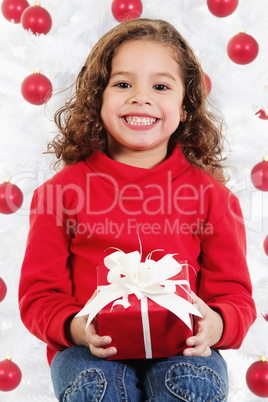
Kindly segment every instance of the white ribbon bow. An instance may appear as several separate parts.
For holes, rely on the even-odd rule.
[[[88,315],[87,327],[100,310],[111,302],[115,300],[114,305],[120,304],[127,308],[131,305],[128,300],[128,295],[135,294],[137,298],[141,300],[141,311],[144,335],[146,358],[152,358],[149,322],[148,315],[147,298],[149,298],[159,305],[175,314],[179,318],[192,330],[190,314],[196,315],[202,317],[199,311],[189,302],[182,297],[176,294],[176,285],[179,285],[186,293],[191,294],[181,285],[186,285],[190,288],[189,282],[185,280],[169,280],[181,271],[183,264],[180,264],[174,259],[172,254],[168,254],[158,261],[151,260],[151,252],[147,257],[144,263],[141,262],[141,254],[137,251],[126,254],[120,250],[111,254],[104,259],[104,264],[109,270],[107,278],[109,285],[98,287],[98,293],[76,316]]]

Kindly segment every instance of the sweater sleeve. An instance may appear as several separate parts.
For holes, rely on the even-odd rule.
[[[224,330],[222,338],[214,347],[222,349],[239,348],[245,336],[256,317],[255,303],[252,297],[252,286],[246,259],[246,241],[244,224],[239,202],[237,198],[232,194],[229,198],[229,202],[228,207],[225,212],[213,226],[211,235],[201,235],[202,258],[201,279],[198,294],[209,306],[220,313],[224,322]]]
[[[55,202],[48,199],[55,198],[53,193],[50,194],[42,185],[34,194],[31,206],[30,221],[30,227],[24,259],[22,267],[19,288],[19,306],[22,320],[24,324],[30,332],[43,341],[52,349],[57,350],[61,350],[71,345],[65,335],[64,325],[67,319],[78,312],[83,306],[74,299],[73,294],[70,265],[69,264],[69,244],[72,234],[70,230],[66,230],[62,208],[55,211]]]

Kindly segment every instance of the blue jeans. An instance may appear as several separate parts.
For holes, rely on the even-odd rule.
[[[227,369],[225,361],[217,351],[213,350],[211,357],[193,357],[175,356],[170,358],[160,359],[116,361],[109,361],[95,357],[88,348],[81,346],[75,346],[56,354],[52,362],[51,371],[55,394],[59,401],[70,402],[107,402],[115,402],[119,401],[138,402],[150,401],[155,402],[176,401],[199,402],[216,402],[227,401],[228,384]]]

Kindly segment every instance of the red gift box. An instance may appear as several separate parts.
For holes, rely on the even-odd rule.
[[[180,354],[186,347],[186,339],[192,335],[193,331],[179,318],[175,314],[146,297],[140,300],[133,294],[129,294],[128,299],[130,306],[126,308],[121,305],[115,304],[113,300],[98,312],[98,328],[100,336],[109,335],[112,339],[112,343],[106,347],[114,346],[117,350],[117,354],[109,358],[109,360],[132,359],[141,359],[148,358],[148,342],[149,344],[149,357],[157,358],[164,357],[168,357]],[[181,271],[169,280],[176,281],[180,281],[184,284],[176,285],[175,294],[186,300],[187,302],[192,303],[189,286],[189,274],[187,264],[183,264]],[[99,289],[104,286],[110,285],[106,278],[109,271],[105,266],[99,266],[97,271],[98,275],[98,285]],[[142,316],[143,303],[148,303],[148,312],[143,312],[149,321],[149,331],[144,335],[144,326]],[[190,313],[190,318],[191,324],[194,322]],[[147,341],[143,340],[145,335]],[[184,283],[188,281],[188,286]]]

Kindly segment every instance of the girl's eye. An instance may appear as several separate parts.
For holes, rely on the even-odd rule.
[[[154,86],[154,90],[155,89],[158,91],[164,91],[170,88],[166,85],[164,84],[157,84]]]
[[[125,89],[130,88],[130,85],[128,83],[124,82],[120,82],[115,85],[115,86],[120,88]]]

